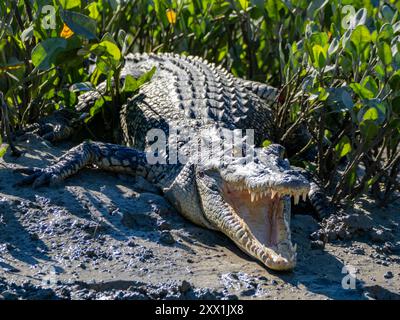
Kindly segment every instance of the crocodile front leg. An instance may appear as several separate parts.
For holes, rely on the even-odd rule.
[[[98,142],[86,141],[71,149],[54,164],[42,169],[38,168],[28,169],[30,168],[17,169],[17,171],[30,175],[16,184],[19,186],[30,184],[34,187],[38,187],[46,185],[52,185],[56,184],[70,176],[76,173],[81,169],[88,166],[93,165],[105,170],[113,171],[145,176],[149,173],[150,168],[147,162],[145,153],[131,148],[118,145]]]

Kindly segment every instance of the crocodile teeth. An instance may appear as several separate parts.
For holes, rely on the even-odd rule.
[[[296,206],[299,202],[299,196],[300,198],[299,194],[295,194],[294,197],[294,203]]]
[[[296,205],[299,203],[299,199],[304,201],[307,199],[308,193],[307,191],[303,192],[298,192],[294,191],[292,192],[289,190],[280,190],[278,191],[271,188],[266,189],[257,191],[251,190],[251,189],[247,187],[237,186],[236,190],[241,191],[247,191],[251,197],[251,202],[257,201],[260,200],[265,197],[269,196],[271,200],[276,199],[276,195],[279,199],[282,196],[286,195],[293,196],[294,200],[294,202]]]

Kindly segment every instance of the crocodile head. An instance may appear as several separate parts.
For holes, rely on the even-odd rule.
[[[306,197],[309,190],[309,182],[297,171],[291,170],[288,160],[283,158],[284,147],[274,144],[266,148],[258,149],[251,162],[246,157],[238,158],[223,165],[211,165],[204,167],[199,166],[195,171],[197,188],[204,216],[213,227],[226,235],[238,245],[243,251],[257,259],[271,269],[276,270],[288,270],[293,269],[296,263],[296,246],[292,246],[290,230],[290,197],[294,196],[294,203],[298,202],[300,196]]]

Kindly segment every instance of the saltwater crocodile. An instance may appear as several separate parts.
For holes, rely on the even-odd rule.
[[[208,154],[204,157],[195,157],[192,151],[200,145],[210,144],[217,137],[228,142],[229,132],[240,129],[254,129],[256,138],[255,145],[259,145],[261,139],[272,139],[273,124],[270,106],[278,91],[268,85],[236,78],[224,69],[197,57],[187,57],[174,54],[129,54],[121,74],[121,80],[130,75],[137,77],[156,66],[156,71],[151,81],[142,86],[137,95],[129,99],[120,112],[121,145],[100,142],[86,141],[69,151],[54,164],[44,169],[35,168],[22,170],[29,174],[20,184],[32,184],[36,187],[59,182],[89,165],[102,169],[140,175],[160,188],[165,196],[184,217],[201,226],[222,232],[248,254],[274,270],[290,270],[296,265],[296,247],[291,243],[290,224],[291,196],[296,204],[301,196],[305,197],[310,191],[310,183],[300,171],[290,167],[288,160],[284,158],[284,148],[276,143],[264,148],[256,148],[248,143]],[[159,129],[171,137],[174,130],[176,146],[159,147],[154,154],[154,129]],[[65,121],[53,127],[53,131],[43,130],[47,139],[55,141],[69,136],[72,130]],[[99,91],[91,91],[80,96],[79,108],[91,105],[100,97]],[[180,150],[177,154],[185,156],[186,161],[176,161],[175,147]],[[151,164],[148,155],[154,156]]]

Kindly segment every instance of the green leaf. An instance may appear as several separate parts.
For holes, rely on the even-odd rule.
[[[331,107],[333,112],[345,112],[350,110],[353,109],[354,105],[352,98],[348,91],[349,89],[346,87],[340,87],[338,88],[330,88],[326,90],[330,93],[329,94],[327,101],[327,105]]]
[[[361,84],[357,83],[353,83],[349,85],[353,90],[360,98],[365,99],[371,99],[375,97],[378,93],[378,86],[376,82],[371,76],[367,76],[362,82]]]
[[[375,97],[378,93],[379,88],[377,83],[373,77],[371,76],[366,76],[364,80],[362,81],[362,85],[371,92],[372,92]]]
[[[347,109],[352,109],[354,105],[351,95],[346,91],[344,90],[342,93],[341,98],[344,105]]]
[[[397,52],[396,52],[393,59],[393,63],[395,64],[395,70],[399,70],[400,68],[400,51],[399,51]]]
[[[69,9],[74,8],[78,6],[80,7],[81,5],[81,0],[59,0],[60,3],[63,9]]]
[[[67,40],[63,38],[49,38],[36,45],[32,52],[32,64],[40,70],[46,70],[50,68],[55,62],[58,54],[64,51],[67,47]]]
[[[325,51],[325,47],[327,47],[329,39],[329,37],[327,33],[325,32],[314,32],[310,35],[309,40],[312,45],[316,45],[317,44],[324,48]]]
[[[381,10],[382,14],[384,20],[388,22],[392,22],[392,21],[394,14],[394,13],[390,6],[384,4]]]
[[[117,36],[119,46],[122,47],[124,45],[124,41],[126,36],[127,35],[125,30],[121,29],[118,32],[118,38]]]
[[[109,2],[113,11],[116,11],[118,8],[120,4],[121,0],[109,0]]]
[[[313,63],[316,68],[321,69],[325,66],[326,60],[326,52],[323,47],[322,47],[319,45],[314,45],[312,49],[313,53]]]
[[[385,69],[382,65],[381,63],[380,63],[376,65],[374,69],[377,75],[381,78],[377,77],[382,80],[385,76]]]
[[[92,117],[98,113],[103,107],[105,103],[105,99],[97,99],[95,103],[90,109],[89,113],[91,117]]]
[[[370,44],[371,40],[371,35],[368,29],[365,25],[358,25],[353,31],[350,37],[350,42],[353,44],[356,51],[357,56],[360,57],[365,49]]]
[[[389,44],[385,42],[380,42],[378,45],[378,55],[384,65],[387,66],[391,64],[392,62],[392,54],[391,49]]]
[[[99,71],[103,74],[108,76],[109,75],[113,75],[115,70],[115,68],[110,60],[105,60],[101,58],[103,57],[99,57],[96,63],[96,66]]]
[[[347,136],[343,136],[335,147],[335,149],[338,154],[339,159],[340,159],[347,155],[352,149],[351,145],[350,140]]]
[[[370,120],[366,120],[360,123],[360,131],[367,142],[370,142],[377,134],[379,130],[378,126],[372,121]]]
[[[124,85],[122,91],[125,92],[133,92],[138,90],[141,86],[149,81],[150,81],[156,70],[156,67],[153,67],[151,70],[143,74],[137,79],[130,75],[127,75],[125,79]]]
[[[8,148],[8,145],[4,146],[1,146],[0,144],[0,158],[2,158],[6,152]]]
[[[328,0],[313,0],[315,1],[310,1],[310,3],[307,9],[307,17],[311,19],[315,17],[319,11],[320,12],[329,2]]]
[[[329,96],[329,92],[325,89],[324,88],[320,88],[320,90],[318,98],[319,101],[325,101],[327,100]]]
[[[348,48],[349,47],[350,39],[353,30],[352,29],[348,29],[343,35],[341,38],[342,43],[342,47],[344,48]]]
[[[391,105],[392,103],[392,106],[393,112],[399,116],[400,116],[400,96],[393,98]],[[400,129],[400,126],[399,127]]]
[[[0,135],[0,158],[2,158],[6,152],[8,147],[8,145],[4,146],[3,147],[3,142],[1,134]]]
[[[334,38],[331,43],[328,49],[328,53],[330,57],[331,56],[336,53],[339,47],[340,43],[339,39],[338,38]]]
[[[378,42],[385,41],[390,43],[391,39],[392,40],[394,33],[394,31],[392,25],[388,23],[387,23],[383,25],[380,30],[377,39]]]
[[[376,175],[372,178],[367,181],[367,185],[370,186],[371,186],[377,182],[379,178],[379,175],[378,174]]]
[[[156,70],[156,69],[155,65],[151,70],[145,73],[138,78],[137,81],[139,87],[143,85],[145,83],[149,81],[150,81],[154,74]]]
[[[107,103],[112,101],[112,98],[109,96],[104,96],[104,97],[97,100],[96,100],[95,104],[91,107],[89,112],[90,116],[91,117],[86,118],[85,121],[87,123],[107,105]]]
[[[64,22],[75,34],[83,36],[89,40],[96,39],[96,32],[97,28],[96,21],[89,17],[80,13],[74,12],[75,11],[61,10],[61,17]]]
[[[400,33],[400,21],[399,21],[394,24],[393,25],[393,31],[395,34]]]
[[[86,7],[89,11],[89,17],[95,20],[99,17],[100,14],[98,10],[98,6],[96,2],[92,2]]]
[[[72,92],[66,89],[63,89],[62,91],[58,93],[58,97],[62,98],[63,101],[65,106],[70,108],[74,106],[77,100],[77,96],[76,96],[75,92]]]
[[[262,144],[263,147],[265,148],[272,144],[272,141],[268,140],[264,140]]]
[[[388,108],[385,102],[383,102],[379,99],[369,99],[363,101],[364,106],[360,109],[357,115],[357,119],[359,123],[366,122],[364,121],[369,121],[374,123],[378,125],[378,124],[382,124],[385,120],[387,112],[387,108]]]
[[[131,75],[127,75],[125,79],[124,85],[122,89],[123,92],[132,92],[136,91],[139,87],[137,82],[135,78]]]
[[[357,180],[357,173],[356,168],[352,168],[354,169],[351,169],[347,178],[348,186],[350,188],[352,188],[355,184]]]
[[[366,8],[362,8],[355,14],[354,19],[354,26],[363,25],[365,24],[368,12]]]
[[[106,40],[96,44],[95,44],[91,46],[90,51],[100,57],[102,56],[106,56],[117,62],[119,62],[121,58],[121,54],[120,50],[116,44],[108,40]]]
[[[69,89],[70,91],[74,92],[89,91],[93,91],[94,89],[93,85],[89,82],[79,82],[81,83],[76,83],[72,85]]]
[[[213,17],[214,16],[218,16],[226,14],[229,9],[231,8],[231,4],[228,2],[217,2],[219,3],[214,3],[214,4],[211,10],[212,10]],[[265,8],[264,7],[264,1],[262,0],[253,0],[252,2],[255,6],[260,8],[261,9]]]
[[[378,114],[378,110],[375,108],[371,107],[365,112],[362,119],[363,121],[367,120],[371,120],[373,121],[377,120],[379,116]]]
[[[109,32],[106,32],[101,39],[100,42],[108,41],[113,43],[113,44],[117,45],[117,43]]]
[[[394,92],[399,92],[400,90],[400,70],[398,70],[391,76],[389,80],[389,84],[391,88]]]
[[[349,85],[358,96],[363,99],[370,99],[374,97],[374,94],[369,90],[362,85],[358,83],[353,83]]]
[[[126,55],[133,42],[134,38],[132,34],[128,33],[129,34],[126,34],[122,47],[121,53],[124,57]]]
[[[287,8],[282,1],[278,0],[266,0],[265,4],[265,8],[268,14],[268,17],[275,21],[277,21],[280,17],[280,11],[283,9],[286,13]]]
[[[246,11],[249,6],[249,0],[239,0],[240,5],[242,9],[242,10]]]
[[[106,40],[96,44],[95,44],[90,47],[90,51],[98,57],[96,63],[97,67],[102,73],[107,75],[111,72],[113,72],[117,69],[121,62],[121,56],[122,58],[121,52],[117,45],[113,41]]]

